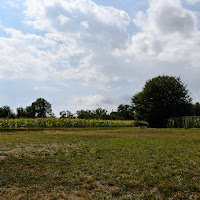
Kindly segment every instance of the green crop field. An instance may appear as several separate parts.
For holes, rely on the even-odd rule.
[[[143,125],[147,125],[147,123],[143,122],[137,122],[129,120],[126,121],[122,120],[94,120],[78,119],[58,118],[41,118],[25,119],[21,118],[23,119],[0,119],[0,129],[11,128],[11,129],[16,128],[40,128],[38,129],[45,128],[57,128],[76,127],[131,127]]]
[[[122,199],[126,200],[137,199],[200,199],[200,129],[144,129],[128,127],[129,128],[78,128],[39,130],[1,130],[0,135],[0,199],[6,199],[10,200],[15,199],[69,199],[73,200],[80,199]]]

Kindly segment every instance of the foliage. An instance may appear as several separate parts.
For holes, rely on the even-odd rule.
[[[192,115],[196,116],[200,116],[200,103],[198,102],[196,102],[193,106]]]
[[[51,104],[49,102],[42,98],[38,98],[38,99],[29,106],[28,105],[25,109],[22,107],[20,107],[16,109],[16,117],[19,118],[41,118],[50,117],[54,117],[54,114],[52,113]]]
[[[34,102],[33,102],[31,106],[35,115],[35,117],[43,118],[48,117],[50,117],[52,113],[51,104],[44,99],[43,98],[39,98]]]
[[[200,128],[200,116],[185,116],[187,117],[171,118],[168,120],[168,127],[171,128],[187,128],[185,129],[192,128]]]
[[[191,111],[192,104],[191,103],[192,99],[191,99],[187,89],[186,90],[186,85],[181,82],[180,78],[169,76],[162,75],[164,76],[159,76],[147,81],[142,91],[133,96],[132,101],[133,110],[134,110],[136,118],[145,120],[149,123],[151,127],[166,127],[168,118],[175,117],[179,117],[183,116],[188,115]]]
[[[25,109],[26,113],[26,117],[29,118],[35,118],[35,111],[32,106],[27,106]]]
[[[105,118],[106,113],[107,115],[107,110],[106,109],[98,108],[94,111],[93,112],[94,118],[97,119],[101,119],[103,115]]]
[[[133,119],[132,115],[131,111],[132,113],[131,106],[127,105],[120,104],[118,107],[117,113],[118,119],[123,120],[129,120]]]
[[[92,111],[88,110],[84,111],[86,110],[79,110],[78,112],[77,110],[77,114],[76,112],[78,119],[92,119]]]
[[[76,127],[134,127],[135,125],[134,121],[123,121],[99,120],[92,120],[78,119],[58,118],[39,118],[35,119],[0,119],[0,128],[47,128],[57,128]]]
[[[3,106],[1,107],[0,108],[0,118],[14,118],[15,116],[13,112],[9,106]]]
[[[67,110],[68,111],[61,111],[60,114],[60,118],[74,118],[74,114]]]
[[[104,120],[109,119],[109,116],[107,115],[107,111],[106,109],[98,108],[95,110],[81,110],[77,111],[77,114],[76,112],[78,119],[100,119]]]
[[[95,110],[81,110],[77,111],[77,117],[80,119],[94,119],[111,120],[133,120],[132,112],[131,107],[132,106],[120,104],[118,107],[118,110],[115,112],[112,111],[110,114],[108,114],[106,109],[98,108]],[[62,113],[61,111],[60,116]]]
[[[27,110],[22,107],[20,107],[16,109],[16,117],[19,118],[23,118],[27,117]]]

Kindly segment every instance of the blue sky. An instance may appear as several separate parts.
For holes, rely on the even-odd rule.
[[[187,84],[192,97],[196,101],[200,101],[200,25],[199,21],[200,15],[200,0],[112,0],[11,0],[1,0],[0,5],[0,89],[1,93],[0,106],[8,105],[14,110],[21,106],[26,107],[38,98],[44,98],[52,104],[53,111],[58,117],[61,110],[69,110],[73,112],[82,109],[94,109],[98,107],[105,108],[109,111],[116,110],[119,104],[130,104],[132,95],[141,90],[147,80],[159,75],[164,75],[180,76],[183,82]]]

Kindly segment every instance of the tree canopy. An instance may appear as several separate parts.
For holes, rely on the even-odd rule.
[[[193,108],[192,115],[199,116],[200,116],[200,103],[198,102],[196,102],[193,106]]]
[[[106,109],[98,108],[95,110],[80,110],[76,112],[77,116],[77,118],[82,119],[108,119],[107,111]]]
[[[166,127],[166,123],[168,118],[173,117],[178,117],[190,114],[192,103],[191,105],[192,100],[187,89],[185,84],[181,82],[179,77],[168,76],[162,75],[164,76],[159,76],[154,78],[147,81],[142,91],[133,96],[132,101],[132,107],[135,113],[136,118],[141,120],[145,120],[149,123],[151,127]]]
[[[50,117],[52,114],[51,104],[44,99],[43,98],[39,98],[34,102],[32,103],[31,107],[35,117],[39,117],[43,118],[46,117]]]
[[[4,106],[0,107],[0,118],[14,118],[14,114],[10,107],[6,105],[7,106]]]

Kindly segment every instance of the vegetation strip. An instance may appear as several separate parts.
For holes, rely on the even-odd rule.
[[[131,127],[143,125],[147,125],[147,124],[142,122],[128,121],[119,121],[113,120],[115,121],[105,120],[93,120],[77,119],[57,118],[38,118],[34,119],[0,119],[0,128],[57,128],[76,127]]]

